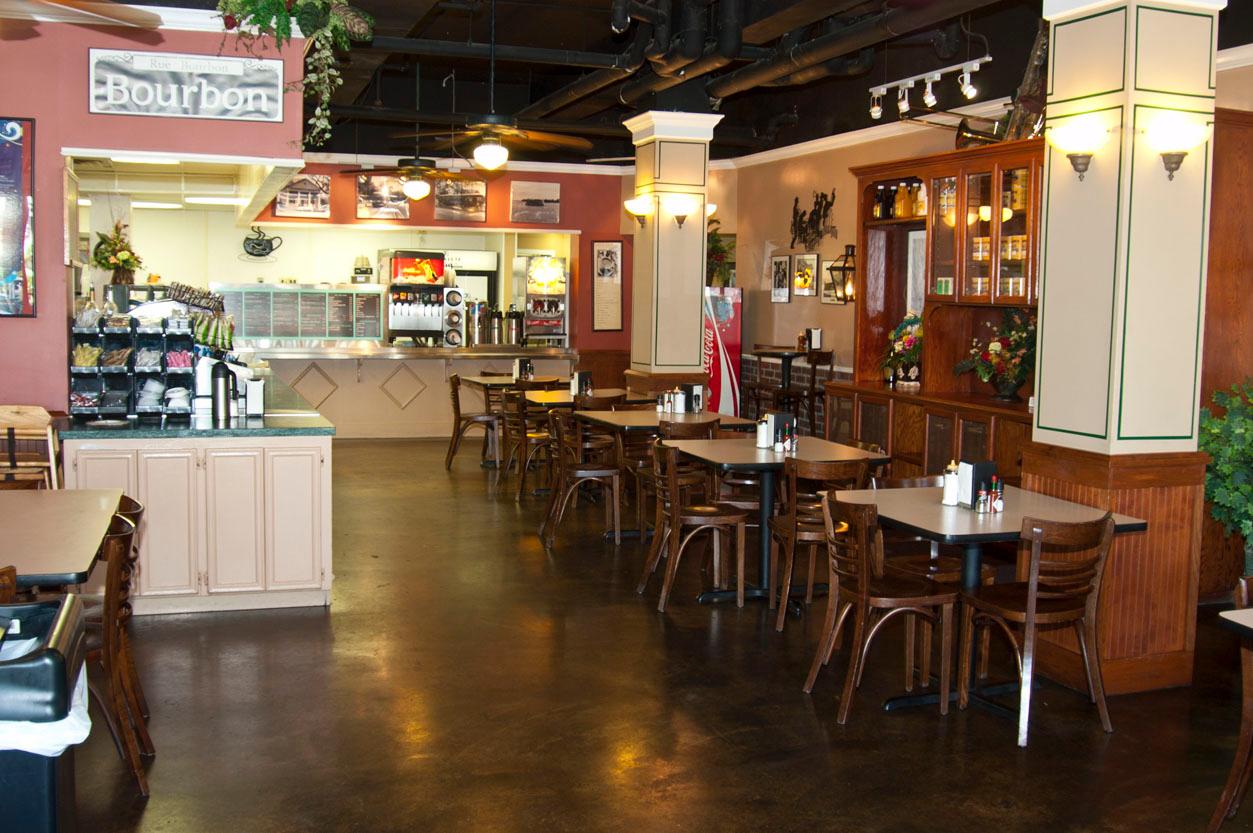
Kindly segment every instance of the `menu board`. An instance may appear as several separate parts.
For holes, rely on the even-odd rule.
[[[293,291],[277,292],[272,294],[271,309],[272,333],[273,337],[297,337],[299,333],[299,294]]]
[[[243,296],[241,292],[235,291],[221,292],[224,300],[224,310],[225,314],[231,316],[234,320],[237,330],[242,334],[243,320]]]
[[[327,334],[327,297],[325,292],[301,292],[299,296],[299,335],[303,338],[325,338]]]
[[[353,293],[338,293],[332,292],[327,295],[327,335],[331,338],[352,338],[354,334],[353,313]]]
[[[381,296],[374,294],[355,294],[353,301],[354,307],[354,336],[358,338],[380,338],[382,333],[381,322]]]
[[[243,291],[244,322],[243,333],[244,338],[255,337],[269,337],[272,333],[271,302],[271,291]]]

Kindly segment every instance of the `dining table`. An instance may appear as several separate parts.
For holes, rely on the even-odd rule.
[[[1004,491],[1004,511],[992,513],[979,513],[959,505],[944,505],[941,501],[943,491],[941,487],[848,490],[836,492],[836,499],[843,502],[876,505],[879,522],[885,526],[906,531],[924,539],[962,547],[962,586],[966,589],[976,589],[980,584],[984,544],[1019,541],[1024,518],[1068,523],[1087,522],[1103,518],[1106,510],[1007,485]],[[938,694],[933,692],[891,698],[884,703],[885,711],[938,703]],[[1147,530],[1146,520],[1114,513],[1116,535]],[[982,687],[982,695],[997,694],[1016,689],[1017,683]],[[1000,706],[972,693],[972,701],[998,712],[1005,712]]]
[[[502,375],[489,375],[463,376],[459,378],[463,384],[483,390],[489,389],[496,390],[502,390],[509,389],[515,386],[518,380],[514,379],[511,373]],[[569,378],[552,375],[536,375],[529,378],[528,382],[539,384],[567,384]]]
[[[759,576],[756,586],[745,588],[744,599],[769,599],[771,594],[770,579],[770,562],[771,540],[768,523],[774,513],[776,477],[789,457],[808,462],[825,462],[865,460],[872,466],[889,462],[890,458],[880,451],[870,451],[809,436],[800,436],[795,452],[776,452],[771,448],[757,448],[755,437],[739,439],[693,440],[667,440],[664,445],[676,448],[684,455],[699,460],[724,472],[736,471],[756,473],[760,476],[759,521]],[[711,590],[701,593],[697,600],[702,603],[736,600],[736,591]]]
[[[554,390],[534,390],[526,391],[527,403],[547,408],[571,408],[576,404],[576,397],[570,393],[568,389],[558,389]],[[655,397],[649,394],[620,388],[595,388],[590,395],[600,398],[624,397],[623,402],[629,404],[639,404],[655,402]]]
[[[36,490],[0,491],[0,565],[16,567],[18,588],[80,584],[86,581],[96,561],[98,551],[122,497],[122,489],[70,489],[66,490]]]
[[[738,431],[748,431],[753,429],[756,423],[751,419],[715,412],[704,411],[698,412],[667,412],[651,410],[597,411],[581,411],[574,411],[574,418],[621,433],[658,433],[662,421],[685,424],[704,424],[717,422],[719,428]]]

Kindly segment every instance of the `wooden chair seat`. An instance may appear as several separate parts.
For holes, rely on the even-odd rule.
[[[816,521],[809,519],[798,519],[795,528],[795,535],[798,543],[822,543],[825,539],[825,527],[820,518]],[[772,533],[783,535],[788,532],[788,519],[784,516],[778,516],[770,519],[769,526]],[[841,529],[836,533],[845,531]]]
[[[678,514],[679,521],[684,524],[701,524],[716,520],[728,523],[741,523],[747,521],[747,512],[731,505],[721,504],[704,504],[686,505],[680,508]]]
[[[962,558],[953,556],[944,556],[932,557],[929,552],[920,554],[886,557],[885,564],[886,570],[939,582],[953,584],[960,583],[963,569]],[[985,584],[990,584],[995,580],[996,570],[990,565],[983,565],[981,569],[981,581]]]
[[[885,572],[883,576],[874,578],[869,582],[868,601],[871,608],[894,608],[906,603],[922,606],[933,606],[956,603],[959,592],[959,587],[899,574]]]
[[[1024,623],[1026,618],[1028,589],[1028,581],[1007,583],[981,586],[964,594],[966,603],[979,610],[1018,624]],[[1036,620],[1037,624],[1066,624],[1082,618],[1086,607],[1082,599],[1067,598],[1063,599],[1041,598],[1037,601]]]

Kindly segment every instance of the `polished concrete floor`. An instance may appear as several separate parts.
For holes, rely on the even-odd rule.
[[[1030,749],[1018,750],[1011,722],[983,711],[882,713],[876,706],[901,686],[899,642],[893,633],[877,648],[847,726],[834,723],[841,667],[826,671],[812,697],[801,692],[825,602],[776,635],[760,605],[704,607],[693,602],[701,580],[697,561],[687,564],[668,614],[655,612],[655,584],[644,599],[632,592],[643,556],[636,541],[616,548],[599,537],[600,512],[587,506],[561,530],[555,550],[545,553],[534,533],[542,502],[495,496],[473,449],[464,450],[449,476],[442,468],[443,445],[429,442],[361,441],[335,443],[335,583],[332,609],[146,618],[136,624],[136,638],[158,752],[150,768],[151,799],[140,801],[101,724],[77,755],[81,831],[130,831],[260,833],[275,831],[896,831],[1202,831],[1230,763],[1239,716],[1235,640],[1204,617],[1198,631],[1197,683],[1189,689],[1111,699],[1115,734],[1106,736],[1084,698],[1046,683],[1035,695]],[[1253,806],[1223,829],[1253,831]]]

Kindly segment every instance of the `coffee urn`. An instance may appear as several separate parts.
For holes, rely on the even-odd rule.
[[[521,346],[524,342],[523,313],[511,306],[505,317],[505,343],[511,345]]]
[[[503,344],[503,322],[502,313],[497,309],[493,309],[490,314],[489,333],[489,344]]]

